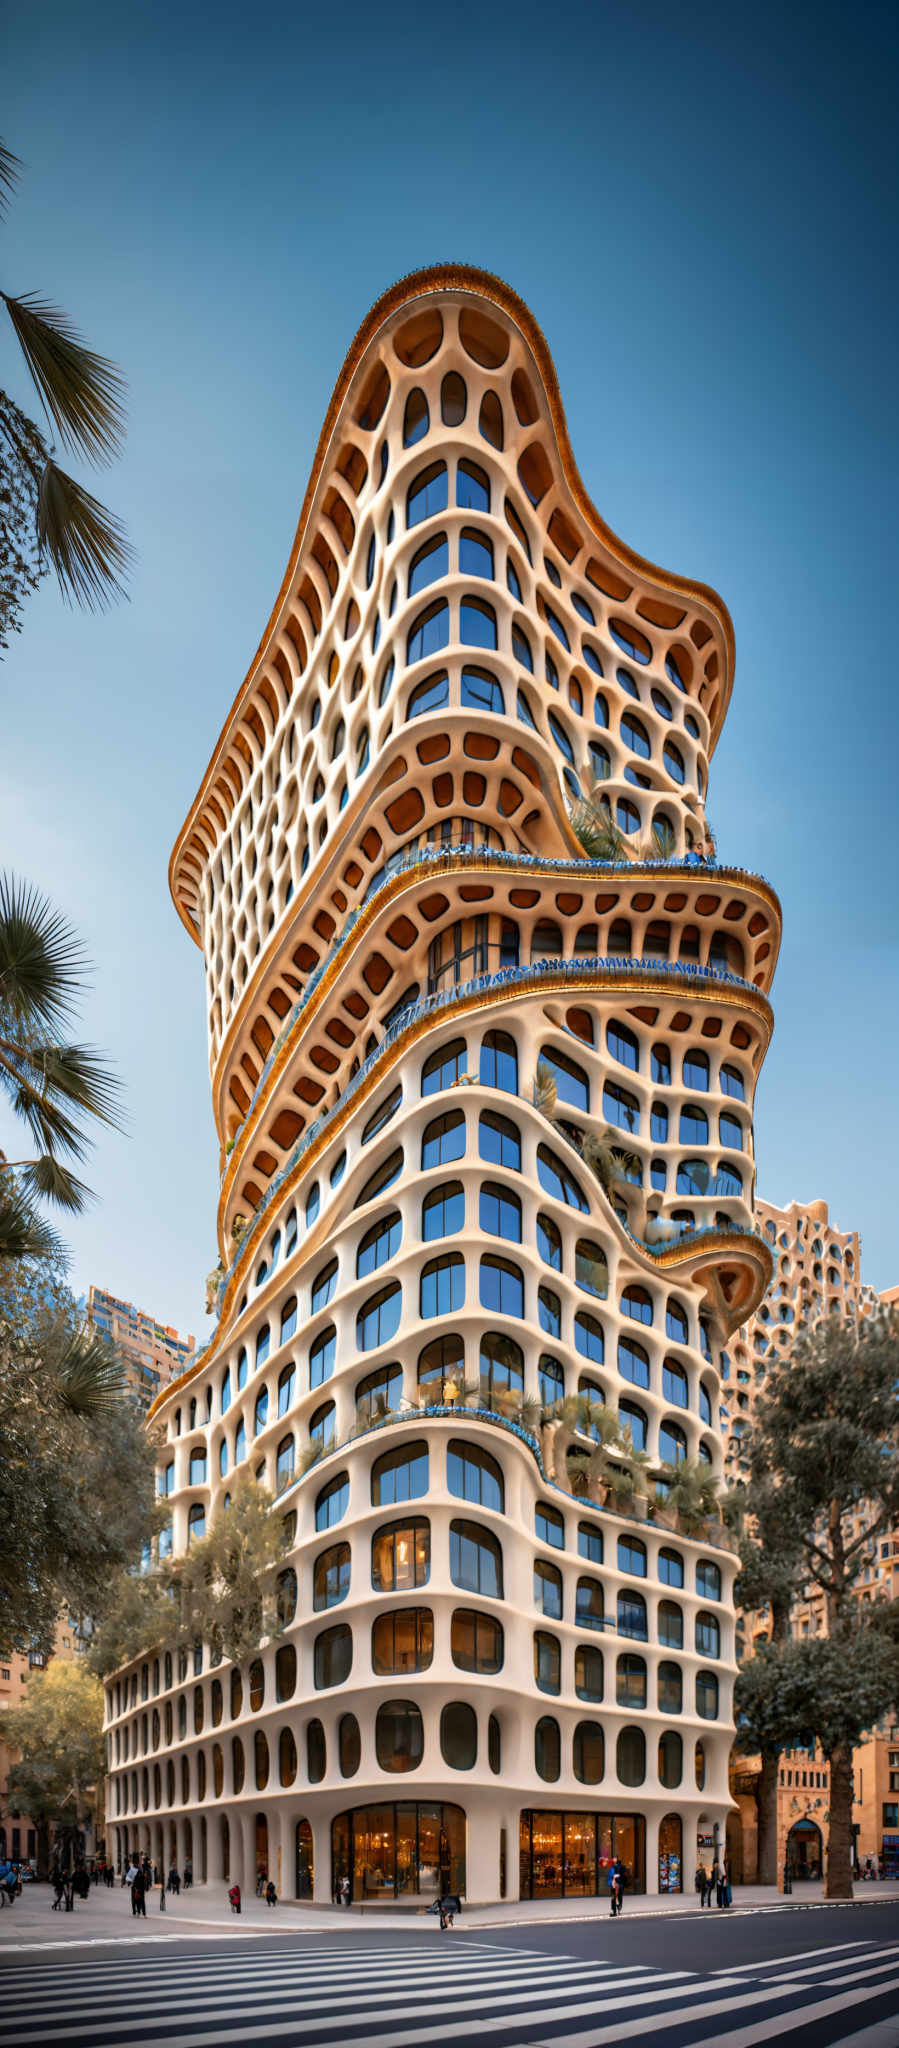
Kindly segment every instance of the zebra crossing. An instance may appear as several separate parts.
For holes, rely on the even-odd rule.
[[[885,2022],[884,2042],[899,2043],[899,1946],[856,1940],[739,1967],[700,1972],[557,1955],[435,1931],[434,1943],[258,1947],[186,1955],[155,1950],[96,1958],[9,1960],[0,1971],[0,1990],[18,2042],[110,2048],[219,2048],[258,2043],[273,2048],[463,2048],[477,2035],[484,2048],[604,2048],[648,2038],[669,2048],[709,2042],[716,2048],[756,2048],[759,2043],[789,2041],[797,2048],[824,2048],[854,2036],[876,2042],[872,2023]]]

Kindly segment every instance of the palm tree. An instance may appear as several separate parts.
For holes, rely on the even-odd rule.
[[[554,1120],[557,1108],[557,1086],[549,1064],[543,1059],[538,1059],[533,1090],[533,1100],[535,1108],[549,1120]]]
[[[7,483],[0,560],[0,648],[8,645],[9,632],[19,630],[22,601],[49,565],[54,570],[63,598],[95,611],[125,593],[123,580],[133,556],[120,522],[85,487],[60,467],[44,434],[4,393],[0,391],[0,443],[5,443]],[[108,463],[119,452],[124,434],[124,380],[113,362],[86,347],[64,312],[34,292],[16,296],[0,290],[15,335],[49,423],[65,447],[98,466]],[[4,217],[21,169],[19,159],[0,143],[0,218]]]
[[[90,1144],[84,1121],[93,1119],[118,1128],[118,1084],[95,1049],[69,1042],[65,1036],[76,997],[84,985],[86,958],[70,926],[31,885],[0,873],[0,1090],[36,1145],[35,1156],[11,1161],[0,1153],[0,1255],[45,1257],[59,1251],[58,1240],[35,1211],[35,1202],[42,1198],[76,1214],[83,1209],[91,1192],[73,1171],[72,1162],[83,1159]]]
[[[610,863],[619,863],[629,859],[631,850],[626,837],[612,817],[608,797],[600,794],[600,782],[607,778],[594,778],[586,795],[569,809],[570,821],[576,837],[589,858]]]
[[[675,1464],[663,1463],[660,1469],[660,1476],[665,1489],[663,1497],[665,1504],[675,1510],[687,1533],[700,1533],[705,1522],[719,1513],[718,1486],[711,1468],[698,1458],[686,1458]]]
[[[638,1154],[618,1141],[615,1131],[607,1126],[597,1134],[586,1133],[582,1145],[582,1157],[593,1172],[603,1191],[613,1204],[616,1196],[624,1199],[628,1212],[628,1226],[634,1236],[642,1236],[645,1229],[646,1213],[646,1196],[639,1178],[642,1172],[642,1163]]]

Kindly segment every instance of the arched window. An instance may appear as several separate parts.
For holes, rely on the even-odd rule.
[[[279,1419],[284,1417],[288,1412],[294,1401],[296,1392],[296,1369],[292,1361],[281,1372],[278,1382],[278,1397],[277,1410]]]
[[[698,1655],[716,1658],[720,1657],[720,1625],[716,1616],[701,1610],[696,1616],[695,1629],[695,1647]]]
[[[687,1459],[687,1437],[681,1426],[665,1417],[660,1425],[658,1442],[659,1458],[664,1462],[676,1466]]]
[[[450,1493],[465,1501],[500,1513],[504,1512],[505,1506],[503,1473],[498,1461],[478,1445],[466,1443],[461,1439],[450,1439],[447,1454],[447,1486]]]
[[[422,1760],[424,1743],[422,1718],[419,1707],[413,1701],[396,1700],[386,1702],[378,1709],[375,1732],[377,1762],[381,1769],[393,1773],[402,1773],[415,1769]]]
[[[503,1629],[501,1623],[491,1615],[479,1613],[475,1610],[459,1608],[454,1611],[451,1624],[451,1653],[454,1664],[460,1669],[485,1675],[495,1675],[502,1668],[504,1657]]]
[[[681,1785],[683,1774],[683,1745],[681,1736],[674,1730],[665,1730],[660,1738],[658,1753],[658,1773],[660,1784],[666,1789],[676,1789]]]
[[[261,1730],[257,1730],[254,1735],[254,1759],[256,1788],[261,1790],[266,1788],[269,1776],[269,1753],[267,1739],[265,1735]]]
[[[479,1274],[479,1298],[481,1307],[493,1314],[501,1314],[520,1319],[524,1317],[524,1278],[521,1269],[510,1261],[494,1256],[485,1256],[480,1259]]]
[[[459,638],[462,644],[492,650],[497,648],[497,632],[496,615],[492,606],[482,599],[466,594],[461,598],[460,611]]]
[[[642,721],[635,714],[627,713],[621,719],[620,730],[622,739],[626,747],[641,758],[648,759],[651,754],[651,744],[648,733]]]
[[[263,1387],[257,1395],[255,1404],[254,1417],[254,1434],[258,1435],[266,1425],[268,1416],[269,1396],[267,1387]]]
[[[385,1127],[399,1108],[402,1100],[402,1083],[395,1086],[379,1103],[363,1127],[360,1138],[360,1144],[365,1145]]]
[[[647,1676],[645,1659],[633,1653],[622,1653],[617,1657],[616,1676],[616,1703],[620,1706],[639,1709],[645,1708],[647,1703]]]
[[[679,1143],[693,1145],[703,1145],[708,1142],[709,1134],[708,1117],[702,1109],[695,1105],[687,1105],[680,1111],[679,1132]]]
[[[635,1340],[627,1336],[620,1336],[618,1342],[618,1368],[622,1376],[632,1384],[648,1389],[650,1384],[649,1358],[646,1349]]]
[[[574,1320],[574,1338],[576,1350],[583,1356],[595,1363],[602,1363],[604,1359],[604,1334],[601,1326],[596,1319],[585,1311],[577,1311]]]
[[[629,1285],[621,1294],[621,1309],[624,1314],[647,1325],[652,1325],[654,1318],[654,1311],[651,1297],[644,1287],[637,1285]]]
[[[663,1362],[662,1381],[664,1398],[673,1405],[683,1408],[688,1407],[688,1383],[686,1373],[674,1360],[667,1358]]]
[[[410,692],[406,708],[406,719],[410,720],[447,705],[449,701],[449,682],[447,670],[441,670],[426,678]]]
[[[481,1341],[479,1363],[482,1397],[488,1407],[493,1406],[497,1396],[522,1394],[524,1386],[524,1364],[522,1351],[514,1340],[496,1332],[486,1332]]]
[[[574,760],[574,753],[563,722],[554,712],[550,711],[547,715],[550,732],[555,743],[568,762],[573,766]],[[554,686],[558,687],[557,681]]]
[[[375,1675],[422,1672],[431,1665],[433,1654],[433,1617],[431,1609],[408,1607],[376,1616],[372,1626],[372,1668]]]
[[[644,1783],[646,1772],[645,1736],[642,1730],[634,1725],[620,1730],[617,1742],[617,1775],[620,1784],[631,1787],[638,1787]]]
[[[517,1049],[514,1039],[507,1033],[500,1031],[488,1031],[482,1041],[479,1066],[479,1078],[481,1085],[493,1086],[514,1094],[518,1093],[518,1072]]]
[[[402,1388],[402,1369],[396,1362],[380,1368],[357,1383],[354,1396],[357,1428],[368,1428],[385,1417],[399,1405]]]
[[[463,1590],[485,1597],[503,1598],[502,1552],[498,1539],[489,1531],[470,1521],[452,1521],[450,1529],[450,1568],[452,1583]]]
[[[315,1718],[308,1723],[306,1733],[307,1757],[307,1775],[311,1783],[320,1783],[325,1776],[327,1763],[325,1734],[323,1725],[319,1719]]]
[[[338,1271],[338,1261],[334,1257],[319,1271],[312,1282],[311,1295],[311,1313],[315,1313],[330,1302],[336,1290]]]
[[[465,1295],[465,1264],[461,1253],[452,1253],[429,1261],[421,1270],[419,1315],[424,1319],[456,1312],[463,1306]]]
[[[270,1327],[266,1323],[257,1334],[255,1356],[257,1370],[269,1355],[270,1345]]]
[[[413,556],[409,566],[407,586],[407,596],[412,597],[438,579],[446,579],[449,565],[448,544],[445,533],[439,533],[424,543]]]
[[[322,1532],[340,1521],[346,1512],[349,1501],[349,1476],[347,1472],[342,1472],[321,1489],[317,1496],[315,1506],[315,1526],[317,1532]]]
[[[697,1789],[701,1791],[705,1789],[706,1773],[706,1765],[705,1748],[703,1743],[697,1742],[695,1749],[694,1763],[695,1771],[695,1778]]]
[[[578,1183],[557,1154],[544,1144],[539,1144],[537,1150],[537,1169],[539,1182],[544,1191],[567,1205],[588,1214],[588,1203]]]
[[[535,924],[532,932],[530,950],[531,961],[561,957],[564,951],[561,927],[554,920],[542,919]]]
[[[714,1673],[701,1671],[696,1674],[696,1710],[699,1717],[711,1720],[718,1718],[719,1704],[719,1693],[718,1680]]]
[[[658,1641],[664,1646],[679,1649],[683,1647],[683,1614],[679,1604],[667,1598],[659,1602],[658,1615]],[[673,1554],[661,1552],[660,1559]],[[662,1579],[661,1565],[659,1575]]]
[[[398,1210],[388,1212],[377,1220],[362,1237],[357,1248],[356,1277],[365,1277],[392,1258],[399,1248],[402,1238],[402,1222]]]
[[[336,1327],[332,1324],[319,1334],[312,1346],[309,1355],[309,1387],[314,1388],[324,1383],[333,1373],[336,1355]]]
[[[538,1322],[541,1330],[557,1339],[561,1339],[561,1304],[559,1296],[553,1291],[541,1284],[538,1289]]]
[[[636,1592],[622,1591],[617,1595],[617,1632],[621,1635],[640,1640],[648,1640],[647,1610],[645,1598]]]
[[[423,1496],[428,1490],[428,1447],[425,1441],[415,1441],[390,1450],[375,1461],[371,1476],[371,1492],[372,1506],[399,1503]]]
[[[681,1713],[683,1704],[683,1687],[682,1672],[680,1666],[672,1661],[663,1660],[658,1664],[657,1681],[658,1709],[663,1714]]]
[[[547,1354],[541,1354],[538,1363],[538,1384],[540,1400],[548,1407],[564,1398],[565,1388],[563,1368],[559,1362]]]
[[[407,635],[406,660],[409,666],[438,652],[448,644],[450,636],[450,622],[449,607],[446,600],[440,599],[433,602],[418,614]]]
[[[340,1603],[346,1598],[350,1588],[350,1570],[351,1556],[349,1543],[341,1543],[319,1554],[314,1564],[313,1579],[313,1611],[320,1612]]]
[[[685,770],[683,757],[678,747],[673,740],[668,740],[665,744],[663,752],[664,763],[672,777],[678,784],[683,784],[685,780]]]
[[[538,1776],[546,1782],[556,1782],[560,1776],[561,1758],[561,1747],[559,1726],[555,1719],[545,1715],[537,1722],[535,1730],[535,1768]]]
[[[590,1092],[588,1076],[580,1066],[563,1053],[546,1045],[540,1047],[539,1059],[548,1070],[550,1076],[555,1084],[557,1097],[560,1101],[589,1114],[590,1104]]]
[[[450,1163],[462,1157],[465,1151],[465,1120],[462,1110],[453,1110],[433,1119],[424,1130],[422,1141],[421,1164],[424,1169]]]
[[[297,1675],[297,1659],[295,1647],[291,1644],[283,1644],[277,1649],[275,1663],[275,1695],[278,1703],[282,1703],[292,1698],[296,1689]]]
[[[464,420],[467,404],[467,393],[464,381],[458,373],[454,371],[444,375],[441,386],[441,417],[445,425],[457,426]]]
[[[279,1777],[281,1785],[287,1787],[294,1783],[297,1773],[297,1755],[295,1739],[292,1731],[288,1726],[280,1730],[279,1741]]]
[[[464,1038],[456,1038],[430,1055],[423,1064],[421,1071],[421,1095],[426,1096],[452,1086],[467,1072],[467,1048]]]
[[[559,1695],[561,1688],[561,1652],[558,1638],[546,1632],[538,1630],[534,1636],[534,1681],[537,1688],[545,1693]]]
[[[741,1101],[745,1101],[745,1086],[743,1078],[738,1069],[729,1064],[723,1064],[720,1070],[719,1085],[722,1092]]]
[[[608,1122],[632,1134],[640,1131],[640,1106],[637,1098],[616,1083],[606,1081],[603,1091],[603,1112]]]
[[[461,676],[460,702],[463,708],[472,708],[492,713],[504,714],[505,708],[503,692],[499,681],[489,671],[472,667],[464,667]]]
[[[709,1087],[709,1057],[702,1051],[690,1049],[684,1054],[683,1065],[683,1078],[684,1086],[693,1090],[707,1091]]]
[[[586,1574],[577,1579],[575,1621],[577,1626],[600,1630],[604,1627],[604,1600],[602,1584]]]
[[[483,1161],[502,1167],[515,1170],[521,1170],[521,1141],[519,1129],[510,1119],[488,1110],[479,1116],[478,1133],[479,1156]]]
[[[384,1526],[376,1531],[372,1538],[372,1585],[375,1590],[394,1592],[411,1590],[428,1583],[430,1563],[430,1527],[423,1517],[410,1517],[406,1521]]]
[[[408,529],[423,520],[446,510],[448,501],[448,481],[446,464],[439,461],[420,473],[408,489],[406,500],[406,524]]]
[[[230,1405],[232,1394],[230,1366],[224,1374],[221,1384],[220,1413],[224,1415]],[[160,1491],[168,1491],[168,1488],[160,1488]]]
[[[440,1744],[442,1760],[451,1768],[458,1770],[471,1770],[477,1761],[477,1718],[474,1708],[466,1702],[451,1702],[442,1709],[440,1724]]]
[[[468,460],[463,460],[458,463],[457,476],[456,501],[458,508],[490,513],[490,492],[488,478],[481,468]]]
[[[412,446],[427,433],[429,425],[429,411],[425,392],[416,386],[410,392],[405,405],[403,428],[403,446]]]
[[[202,1484],[206,1482],[207,1463],[205,1451],[191,1451],[190,1462],[189,1483],[193,1485]],[[267,1394],[265,1398],[267,1406]]]
[[[336,1409],[334,1401],[328,1401],[315,1411],[310,1419],[309,1427],[310,1443],[314,1446],[319,1446],[323,1453],[333,1443],[336,1419]]]
[[[355,1776],[359,1769],[361,1758],[361,1741],[358,1721],[354,1714],[349,1713],[341,1716],[338,1727],[339,1766],[342,1778],[350,1778]]]
[[[316,1689],[325,1689],[342,1683],[350,1674],[352,1665],[353,1643],[352,1631],[348,1625],[341,1624],[324,1631],[315,1639],[313,1655],[314,1683]]]
[[[562,1620],[562,1577],[559,1569],[544,1559],[539,1558],[534,1561],[533,1574],[533,1595],[535,1608],[548,1619]]]
[[[456,1334],[435,1339],[420,1352],[418,1363],[418,1387],[428,1401],[437,1402],[442,1401],[444,1381],[449,1378],[459,1384],[464,1377],[464,1344]]]
[[[276,1455],[275,1490],[280,1493],[292,1482],[295,1470],[295,1439],[291,1432],[280,1440]]]
[[[399,1283],[394,1282],[386,1286],[368,1300],[358,1312],[356,1320],[356,1340],[359,1350],[370,1349],[390,1341],[399,1327],[402,1305],[402,1291]]]
[[[502,1237],[511,1242],[520,1243],[522,1234],[521,1222],[522,1214],[520,1199],[512,1190],[497,1182],[485,1181],[481,1186],[479,1202],[479,1223],[482,1231]]]
[[[205,1509],[202,1504],[195,1503],[190,1509],[188,1515],[188,1543],[201,1540],[205,1534]]]
[[[232,1740],[232,1776],[234,1793],[239,1794],[243,1788],[245,1776],[245,1761],[243,1744],[240,1738],[235,1736]],[[173,1787],[170,1786],[170,1795],[169,1803],[173,1805]]]
[[[698,1560],[696,1568],[696,1583],[698,1595],[707,1600],[721,1600],[721,1573],[717,1564],[709,1560]]]

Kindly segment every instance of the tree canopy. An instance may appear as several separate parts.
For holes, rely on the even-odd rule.
[[[4,1717],[4,1737],[19,1759],[9,1769],[9,1797],[37,1823],[60,1824],[77,1827],[86,1816],[106,1769],[103,1729],[103,1691],[96,1677],[79,1662],[54,1657],[47,1669],[30,1676],[27,1701]]]

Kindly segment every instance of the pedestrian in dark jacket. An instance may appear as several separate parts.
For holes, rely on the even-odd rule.
[[[277,1892],[273,1881],[269,1879],[266,1885],[265,1892],[265,1897],[267,1905],[273,1908],[277,1903]]]
[[[170,1892],[176,1895],[180,1893],[181,1881],[178,1869],[173,1861],[168,1876],[167,1887]]]
[[[132,1881],[131,1890],[132,1914],[146,1917],[145,1890],[147,1886],[143,1869],[139,1867]]]
[[[610,1900],[612,1917],[619,1917],[622,1911],[624,1887],[624,1867],[617,1856],[611,1867],[609,1879]]]

